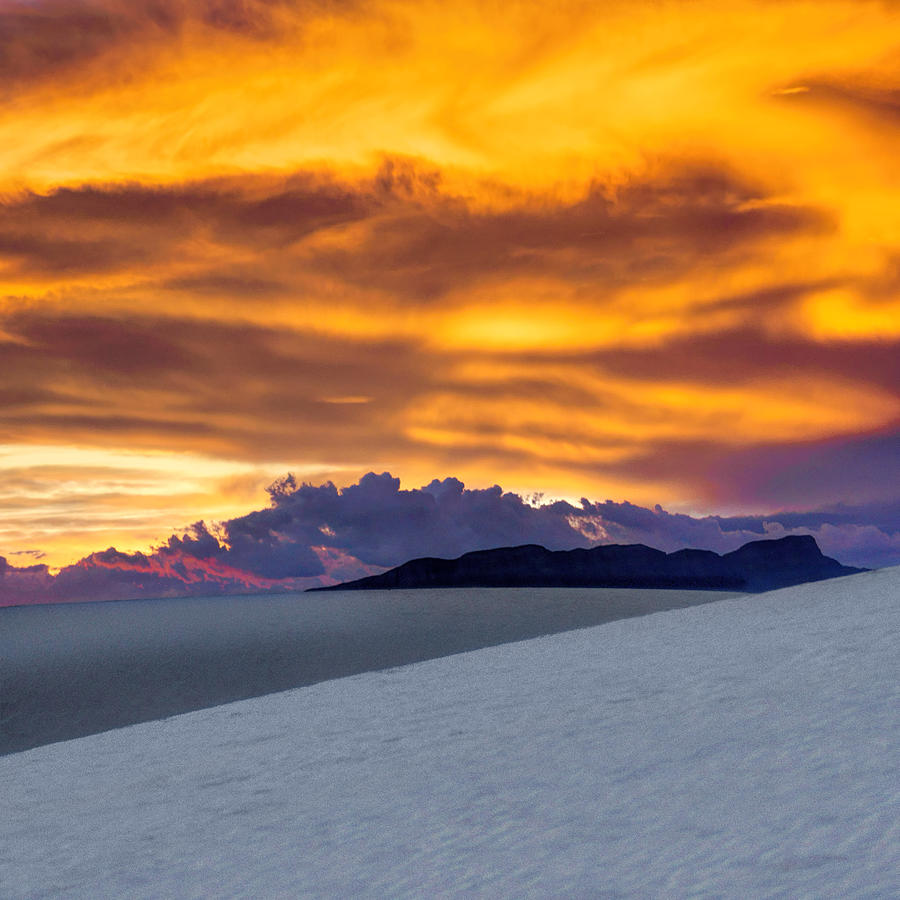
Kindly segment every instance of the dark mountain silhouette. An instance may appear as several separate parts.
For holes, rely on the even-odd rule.
[[[429,557],[416,559],[381,574],[315,590],[349,590],[463,587],[588,587],[665,588],[689,590],[727,590],[757,592],[866,571],[844,565],[822,554],[813,536],[791,536],[780,539],[753,541],[724,556],[707,550],[685,549],[668,554],[641,544],[597,546],[593,548],[554,552],[535,544],[470,552],[452,560]]]

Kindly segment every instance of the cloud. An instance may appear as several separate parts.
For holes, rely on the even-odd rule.
[[[7,197],[0,207],[0,258],[5,258],[16,275],[37,280],[125,272],[144,282],[158,267],[169,271],[178,265],[197,264],[214,257],[220,267],[222,256],[237,247],[265,250],[281,249],[312,233],[370,215],[379,202],[363,185],[341,184],[325,173],[301,172],[289,178],[245,177],[162,186],[127,184],[59,188],[48,193],[25,192]],[[165,280],[188,287],[205,273],[186,270]],[[218,250],[197,248],[201,242],[211,242]],[[221,279],[218,268],[207,276]]]
[[[4,52],[0,60],[0,73],[6,82],[13,82],[55,76],[61,70],[82,64],[135,37],[137,32],[153,27],[168,32],[173,24],[163,3],[155,5],[158,15],[152,15],[150,4],[135,4],[134,12],[129,14],[126,6],[100,2],[18,2],[5,3],[0,14],[0,30],[4,35]]]
[[[419,480],[453,468],[469,481],[484,484],[484,471],[505,471],[517,490],[539,488],[576,497],[586,483],[622,485],[608,492],[643,502],[671,501],[671,484],[706,508],[718,503],[758,509],[875,499],[889,484],[898,483],[890,397],[897,393],[899,352],[891,340],[829,345],[749,328],[673,338],[651,348],[619,347],[584,353],[505,354],[500,360],[473,348],[436,351],[409,338],[339,337],[308,328],[277,327],[143,314],[80,315],[27,303],[0,316],[0,362],[5,376],[0,395],[0,444],[45,443],[189,452],[259,463],[310,461],[360,472],[402,459],[401,477]],[[183,518],[206,514],[202,506]]]
[[[59,596],[56,590],[55,581],[47,566],[42,564],[21,567],[11,565],[4,556],[0,556],[0,606],[19,605],[53,602]]]
[[[389,475],[369,473],[356,484],[339,491],[332,486],[316,487],[301,485],[294,490],[274,493],[274,509],[256,514],[263,522],[272,516],[282,522],[282,533],[344,549],[365,562],[382,566],[393,566],[402,557],[431,555],[456,556],[471,549],[517,543],[543,543],[556,549],[579,537],[567,522],[550,509],[531,507],[516,494],[504,492],[497,486],[481,490],[466,490],[461,482],[452,478],[436,481],[419,490],[400,490],[400,480]]]
[[[374,434],[394,419],[402,405],[428,385],[433,365],[419,349],[402,340],[355,341],[308,332],[243,324],[150,316],[68,315],[28,305],[0,318],[9,339],[0,343],[0,357],[5,383],[0,393],[0,443],[62,435],[73,444],[96,444],[96,434],[129,435],[138,442],[154,434],[181,450],[212,450],[248,460],[267,454],[290,459],[300,452],[324,458],[334,454],[335,444],[350,446],[371,443]],[[367,403],[334,403],[334,398],[367,397]],[[388,436],[383,443],[387,450],[399,444]]]
[[[158,267],[191,266],[162,280],[169,288],[243,291],[248,283],[273,284],[265,270],[274,252],[289,253],[303,268],[335,280],[387,291],[418,302],[432,300],[480,278],[528,274],[602,283],[608,288],[634,279],[638,268],[642,277],[671,278],[712,255],[761,252],[760,243],[799,233],[820,233],[834,227],[825,210],[767,199],[765,190],[720,167],[671,163],[669,169],[615,187],[596,182],[577,200],[535,196],[500,185],[507,195],[503,208],[487,209],[442,185],[440,173],[416,161],[388,159],[371,179],[342,180],[325,172],[298,172],[284,179],[245,176],[167,186],[116,185],[58,189],[46,194],[28,193],[8,198],[0,209],[0,251],[19,276],[49,279],[91,273],[132,272],[143,280]],[[244,267],[244,278],[221,271],[222,258],[239,247],[261,255],[254,270]],[[201,240],[219,247],[219,252],[197,249]],[[328,241],[310,240],[317,234],[332,234]],[[213,259],[216,266],[204,269],[204,261]]]
[[[879,447],[897,429],[900,325],[896,161],[895,22],[885,4],[835,0],[810,13],[808,2],[563,2],[551,17],[543,4],[339,2],[332,0],[36,0],[0,3],[0,173],[0,443],[190,455],[198,470],[222,461],[339,480],[387,468],[412,485],[449,471],[482,489],[500,477],[510,491],[614,497],[687,509],[752,511],[870,501],[893,469]],[[43,547],[54,565],[86,555],[85,532],[107,533],[106,542],[135,549],[178,523],[235,514],[218,494],[171,490],[157,472],[130,504],[84,469],[50,492],[23,482],[13,525],[0,524],[2,546]],[[341,549],[308,543],[321,566],[339,565]],[[856,440],[857,463],[838,449]],[[241,566],[256,552],[248,537]]]
[[[643,543],[668,552],[687,547],[710,549],[720,553],[729,552],[749,541],[763,539],[777,539],[788,535],[807,534],[814,536],[825,554],[837,558],[845,564],[871,568],[900,564],[900,499],[890,504],[850,507],[838,506],[803,512],[782,511],[764,515],[728,516],[694,516],[669,512],[658,505],[651,509],[628,503],[582,501],[582,510],[572,519],[586,535],[596,535],[610,543]]]
[[[18,366],[25,367],[37,357],[45,361],[57,360],[71,370],[73,364],[119,378],[132,378],[142,375],[158,375],[170,369],[191,370],[191,356],[154,321],[125,320],[96,316],[50,316],[34,310],[11,315],[5,318],[5,328],[19,340],[0,345],[8,371],[14,372]]]
[[[33,441],[51,434],[82,440],[93,430],[132,441],[173,441],[177,448],[256,455],[261,437],[277,458],[295,458],[300,446],[343,464],[387,465],[395,451],[433,459],[441,472],[446,436],[434,424],[463,436],[456,449],[464,456],[472,439],[493,440],[492,423],[505,422],[507,440],[494,441],[500,455],[539,456],[556,465],[562,456],[526,445],[543,430],[550,446],[574,426],[566,407],[600,413],[578,425],[572,438],[580,445],[621,443],[630,421],[659,420],[659,391],[636,397],[628,380],[639,367],[646,376],[686,358],[677,341],[691,335],[707,365],[697,385],[721,384],[715,362],[733,372],[732,353],[716,351],[712,335],[752,335],[794,314],[795,304],[830,281],[790,282],[749,291],[693,295],[690,274],[765,259],[772,243],[830,231],[830,216],[814,206],[786,203],[724,166],[665,162],[616,184],[593,182],[573,199],[493,184],[501,202],[485,204],[444,183],[441,171],[411,160],[388,159],[373,176],[352,179],[316,170],[276,176],[238,176],[170,185],[94,185],[9,196],[0,217],[0,257],[5,247],[12,272],[39,285],[39,298],[7,301],[0,317],[4,370],[20,404],[7,423]],[[487,353],[515,354],[533,347],[552,363],[554,353],[577,351],[608,347],[607,382],[598,388],[527,362],[500,380],[470,375]],[[528,393],[549,398],[546,423],[514,419],[516,405],[505,401]],[[348,460],[347,446],[374,447],[373,458]],[[353,410],[327,400],[337,397],[371,398]],[[599,351],[581,358],[581,375],[590,374]],[[643,306],[633,290],[662,292]],[[673,428],[685,415],[675,408],[667,413]],[[505,413],[483,406],[493,396]],[[831,373],[808,365],[816,378]],[[816,431],[799,420],[796,431]]]
[[[705,334],[675,335],[661,347],[612,347],[589,353],[569,353],[567,361],[573,365],[594,366],[606,371],[637,379],[652,377],[678,382],[740,384],[758,380],[763,371],[770,378],[788,383],[801,372],[821,377],[834,377],[865,383],[895,393],[900,387],[900,340],[890,335],[855,341],[825,343],[790,333],[768,333],[762,322]],[[813,286],[800,284],[783,290],[771,305],[789,304],[817,289]],[[747,298],[747,302],[759,313],[765,298]]]
[[[829,108],[854,117],[880,130],[889,131],[900,127],[900,89],[886,86],[882,83],[871,83],[874,79],[864,77],[844,82],[827,78],[805,80],[802,91],[785,95],[788,102]]]
[[[824,441],[788,442],[780,444],[764,442],[745,448],[728,448],[708,442],[662,442],[647,447],[642,457],[629,459],[628,470],[650,479],[680,478],[695,491],[704,492],[710,505],[783,509],[800,508],[813,509],[821,507],[833,510],[867,508],[873,511],[896,502],[900,495],[900,430],[896,425],[868,435],[839,437]]]
[[[307,259],[316,269],[422,301],[433,300],[479,279],[518,276],[554,276],[577,282],[602,283],[607,291],[633,280],[639,270],[644,279],[672,278],[711,256],[752,251],[759,243],[796,233],[824,231],[832,227],[828,214],[813,208],[765,201],[764,191],[721,168],[677,165],[650,178],[637,178],[615,188],[593,183],[581,198],[568,202],[524,195],[516,206],[496,210],[472,208],[462,199],[435,191],[431,196],[417,196],[374,219],[353,245],[311,251]]]
[[[147,54],[148,50],[159,52],[183,38],[185,31],[205,29],[214,36],[217,32],[231,36],[256,41],[270,40],[302,23],[305,18],[353,9],[354,3],[309,0],[299,3],[286,0],[70,0],[9,0],[0,9],[0,31],[4,36],[3,53],[0,57],[0,75],[7,84],[63,78],[100,62],[108,66],[113,62],[124,64],[124,57]]]
[[[0,604],[284,591],[357,578],[420,556],[455,557],[472,550],[529,543],[562,549],[608,543],[643,543],[669,552],[688,546],[727,552],[751,540],[812,533],[824,551],[847,564],[872,566],[900,564],[900,501],[891,505],[737,517],[696,517],[623,502],[542,502],[494,487],[471,490],[454,477],[434,481],[420,489],[401,489],[399,480],[388,473],[369,473],[350,486],[300,484],[290,475],[270,486],[270,506],[211,527],[200,521],[148,553],[123,553],[113,548],[93,553],[53,576],[44,564],[16,568],[0,558]]]

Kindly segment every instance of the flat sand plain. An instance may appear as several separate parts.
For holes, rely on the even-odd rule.
[[[738,596],[732,593],[701,591],[545,588],[537,589],[486,588],[351,592],[127,601],[0,608],[0,755],[341,677],[423,661],[462,652]]]

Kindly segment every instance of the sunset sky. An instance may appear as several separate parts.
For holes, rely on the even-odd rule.
[[[355,485],[367,472],[388,472],[408,491],[451,476],[475,490],[498,484],[526,501],[614,501],[696,517],[818,514],[817,523],[900,561],[900,6],[888,0],[611,0],[607,2],[383,2],[379,0],[0,0],[0,553],[12,567],[62,567],[113,545],[121,554],[149,551],[200,518],[229,547],[226,521],[267,506],[266,485],[292,471],[297,483]],[[368,566],[393,564],[345,545],[330,547]]]

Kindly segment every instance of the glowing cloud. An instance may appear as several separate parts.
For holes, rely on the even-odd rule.
[[[900,430],[900,175],[900,70],[896,8],[879,0],[695,0],[538,3],[273,0],[17,0],[0,6],[0,330],[0,493],[0,552],[39,548],[55,570],[109,542],[135,552],[201,516],[226,521],[252,506],[260,488],[286,469],[344,484],[383,467],[418,485],[453,470],[471,484],[565,497],[612,496],[696,512],[776,509],[776,485],[796,510],[861,501],[897,482],[882,448]],[[796,494],[785,474],[852,444],[859,456]]]

